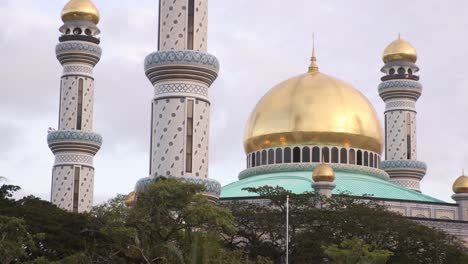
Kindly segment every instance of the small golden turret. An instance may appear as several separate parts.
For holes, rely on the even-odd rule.
[[[66,4],[62,12],[61,18],[63,22],[74,21],[81,21],[79,20],[89,21],[97,25],[100,19],[100,15],[99,11],[93,3],[89,0],[72,0]]]

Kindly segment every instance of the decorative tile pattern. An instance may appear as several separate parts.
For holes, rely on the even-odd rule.
[[[145,59],[145,72],[149,68],[159,65],[170,64],[193,64],[208,67],[218,72],[219,68],[219,63],[218,59],[214,56],[207,53],[189,50],[167,50],[165,51],[160,51],[149,54]]]
[[[162,0],[160,1],[159,34],[159,50],[180,49],[187,49],[187,36],[188,0]]]
[[[65,41],[67,42],[63,42],[56,45],[56,54],[68,53],[73,52],[87,52],[97,56],[97,57],[101,57],[102,53],[102,49],[97,45],[89,42],[81,42]]]
[[[402,88],[407,89],[415,89],[422,92],[422,86],[419,82],[412,80],[390,80],[382,82],[381,82],[378,87],[379,92],[381,92],[386,89],[398,89]]]
[[[87,164],[91,166],[93,165],[93,157],[88,155],[65,153],[67,154],[59,154],[55,155],[55,164],[57,165],[63,163],[73,163],[71,164],[82,163]]]
[[[168,94],[169,93],[184,93],[189,94],[200,95],[204,97],[208,97],[208,87],[203,85],[200,85],[192,83],[164,83],[162,84],[157,84],[155,87],[155,96]]]
[[[397,169],[404,168],[413,169],[417,169],[426,171],[427,170],[427,166],[424,162],[416,160],[385,160],[381,162],[381,168],[385,170],[386,169]]]
[[[98,134],[93,132],[71,131],[62,131],[58,130],[60,131],[50,131],[48,134],[47,139],[49,144],[59,141],[83,141],[92,142],[100,146],[102,145],[102,138],[103,137]]]
[[[82,73],[90,75],[94,74],[93,73],[93,68],[91,67],[86,66],[82,65],[67,65],[63,66],[63,74],[78,73]]]

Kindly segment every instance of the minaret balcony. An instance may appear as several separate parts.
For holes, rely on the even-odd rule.
[[[389,99],[408,98],[416,101],[420,96],[422,92],[422,85],[418,82],[413,80],[403,79],[393,79],[380,83],[378,87],[378,91],[381,98],[385,101]]]
[[[145,60],[145,73],[153,85],[161,81],[174,79],[191,80],[202,82],[210,86],[217,77],[219,70],[219,63],[216,57],[208,53],[190,50],[166,50],[154,52],[148,55]]]
[[[76,131],[62,130],[57,131],[49,131],[47,138],[48,144],[53,153],[68,152],[82,152],[94,155],[98,152],[101,147],[102,143],[102,136],[98,134],[93,132]]]

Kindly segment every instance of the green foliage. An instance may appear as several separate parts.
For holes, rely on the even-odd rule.
[[[367,244],[361,239],[354,237],[351,239],[345,240],[338,245],[337,244],[333,244],[329,246],[322,246],[326,255],[328,255],[333,261],[333,263],[342,264],[385,264],[389,258],[393,253],[387,250],[379,250],[369,251],[372,245]]]
[[[11,217],[0,216],[0,263],[5,264],[13,263],[18,260],[27,256],[27,249],[32,249],[34,245],[31,235],[27,231],[23,221],[17,218]]]

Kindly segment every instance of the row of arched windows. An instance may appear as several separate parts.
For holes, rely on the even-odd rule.
[[[265,165],[288,163],[308,163],[312,162],[317,163],[322,161],[322,156],[325,163],[334,163],[349,164],[365,166],[376,168],[380,168],[380,155],[369,151],[334,147],[317,147],[319,146],[311,147],[306,146],[304,147],[291,147],[271,149],[263,150],[254,152],[247,155],[247,168],[255,167]]]

